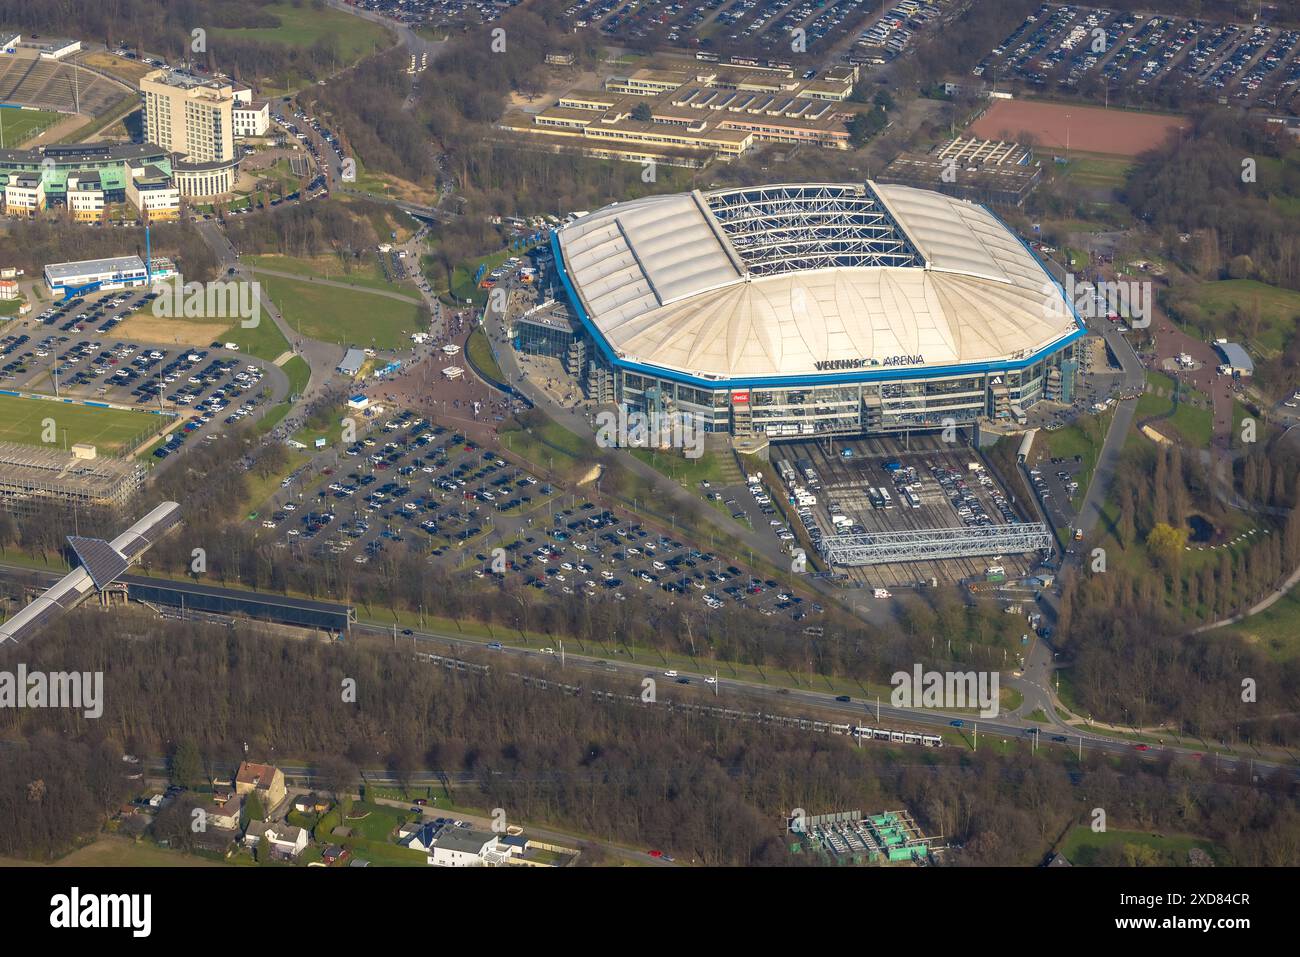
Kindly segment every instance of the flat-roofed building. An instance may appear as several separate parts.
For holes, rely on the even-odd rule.
[[[105,212],[105,189],[98,170],[87,170],[69,174],[66,181],[65,200],[69,211],[75,220],[81,222],[94,222],[103,220]]]
[[[234,134],[236,138],[246,138],[261,137],[266,135],[270,127],[269,110],[269,105],[267,101],[263,100],[236,104],[232,109],[232,120],[234,127]]]
[[[23,217],[32,217],[46,208],[46,197],[43,178],[39,173],[11,172],[6,178],[4,194],[5,215]]]
[[[237,158],[234,147],[235,127],[233,113],[235,101],[233,85],[224,78],[203,78],[181,71],[158,69],[140,79],[140,89],[144,100],[143,109],[145,137],[176,156],[172,169],[182,196],[200,198],[216,197],[233,191],[237,169]]]
[[[141,487],[145,469],[131,460],[100,456],[90,460],[56,448],[0,442],[0,508],[23,516],[49,504],[76,506],[80,509],[110,509],[124,507]]]
[[[44,267],[44,276],[47,287],[56,296],[62,296],[69,291],[92,285],[99,289],[108,290],[147,285],[149,279],[145,264],[139,256],[132,255],[93,260],[48,264]]]
[[[1015,142],[957,137],[925,153],[901,152],[880,175],[880,181],[934,190],[973,202],[1020,206],[1041,180],[1042,168],[1028,147]]]
[[[127,168],[129,174],[126,181],[126,199],[139,210],[141,220],[149,222],[174,220],[179,217],[180,205],[180,192],[169,173],[152,164],[142,163],[130,163]]]

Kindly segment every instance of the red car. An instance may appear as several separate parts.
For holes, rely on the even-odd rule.
[[[1150,749],[1150,746],[1146,744],[1138,744],[1133,747],[1139,751],[1146,751]]]
[[[663,856],[663,852],[660,850],[651,850],[647,853],[653,858],[660,858]]]

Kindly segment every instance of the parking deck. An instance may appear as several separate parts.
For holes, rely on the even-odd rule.
[[[903,440],[881,437],[835,442],[833,454],[827,442],[776,443],[772,449],[773,464],[787,461],[818,501],[810,512],[818,533],[808,530],[814,539],[833,534],[916,531],[940,528],[972,528],[1023,522],[1026,518],[973,451],[944,443],[938,434],[927,434]],[[988,567],[1001,567],[1009,579],[1027,572],[1034,556],[1008,555],[976,558],[960,558],[836,569],[871,588],[909,587],[984,577]],[[808,486],[804,469],[810,465],[818,479],[816,489]],[[886,463],[899,467],[886,470]]]

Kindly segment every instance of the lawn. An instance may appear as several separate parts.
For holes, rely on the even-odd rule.
[[[1139,400],[1136,412],[1136,421],[1155,416],[1165,415],[1174,409],[1172,416],[1152,423],[1154,430],[1173,439],[1181,438],[1195,448],[1208,448],[1213,430],[1213,415],[1206,396],[1185,386],[1180,388],[1180,399],[1175,410],[1173,399],[1176,382],[1168,376],[1151,371],[1147,375],[1147,390]]]
[[[241,351],[272,362],[290,348],[288,343],[273,320],[263,311],[258,325],[252,328],[245,328],[238,321],[224,332],[219,341],[236,343]]]
[[[351,814],[367,814],[362,820],[346,819],[343,825],[352,829],[354,835],[372,841],[387,841],[393,829],[414,816],[410,812],[394,807],[363,802],[355,802]]]
[[[296,355],[287,361],[282,367],[289,380],[289,395],[301,395],[307,390],[310,380],[310,366],[304,358]]]
[[[161,848],[148,841],[137,842],[117,836],[104,836],[56,861],[52,866],[59,867],[198,867],[221,866],[219,861]],[[5,864],[18,863],[5,858]]]
[[[1268,609],[1237,624],[1218,629],[1210,634],[1214,636],[1235,635],[1247,643],[1259,647],[1276,661],[1294,660],[1300,653],[1300,587],[1293,590]]]
[[[259,14],[271,14],[281,22],[276,27],[214,28],[209,31],[214,38],[240,40],[302,48],[307,48],[320,41],[334,44],[343,64],[353,62],[372,52],[375,47],[386,43],[386,32],[378,25],[345,12],[325,7],[318,9],[308,2],[297,7],[287,2],[258,7]]]
[[[334,256],[294,257],[277,254],[244,256],[244,262],[255,270],[266,269],[291,273],[305,277],[323,278],[360,287],[413,295],[412,287],[406,284],[391,282],[385,278],[378,263],[373,259],[347,268]]]
[[[722,486],[727,480],[722,471],[723,459],[719,453],[706,453],[696,458],[688,458],[680,451],[661,451],[653,449],[635,448],[630,450],[633,455],[674,480],[696,489],[701,481],[707,481],[714,486]],[[731,513],[731,508],[723,508],[727,515]]]
[[[1061,852],[1073,865],[1090,866],[1096,862],[1098,852],[1105,848],[1116,846],[1132,845],[1154,851],[1158,857],[1158,863],[1167,866],[1186,866],[1187,854],[1192,847],[1198,847],[1214,856],[1214,846],[1209,841],[1185,834],[1164,834],[1112,829],[1102,833],[1094,833],[1089,826],[1082,825],[1073,829],[1061,847]]]
[[[1124,185],[1127,173],[1134,165],[1130,159],[1125,158],[1094,156],[1096,157],[1076,157],[1071,159],[1065,168],[1065,174],[1071,182],[1084,187],[1119,188]]]
[[[289,325],[305,337],[344,345],[370,346],[379,349],[397,349],[409,346],[409,336],[419,329],[420,312],[418,303],[405,302],[361,290],[349,290],[260,273],[258,279]]]
[[[0,143],[5,148],[14,149],[60,119],[60,114],[46,111],[9,108],[0,108]]]
[[[1300,293],[1253,280],[1232,279],[1203,283],[1195,288],[1194,300],[1219,333],[1237,339],[1244,338],[1262,353],[1276,355],[1284,349],[1288,338],[1294,330],[1294,320],[1300,313]],[[1258,315],[1258,326],[1254,330],[1229,328],[1227,320],[1234,306],[1249,318]]]
[[[0,395],[0,441],[38,446],[46,444],[42,439],[46,419],[52,419],[56,429],[57,447],[66,447],[83,442],[95,445],[101,453],[116,454],[130,450],[169,422],[168,418],[148,413],[91,407],[68,403]]]
[[[501,383],[505,382],[505,376],[492,352],[490,344],[481,327],[472,332],[467,341],[467,352],[469,359],[475,367],[483,373]]]

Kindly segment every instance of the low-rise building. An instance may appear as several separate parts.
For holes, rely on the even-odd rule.
[[[263,807],[268,814],[286,799],[287,793],[284,776],[281,770],[273,766],[244,761],[240,764],[235,780],[235,792],[241,796],[256,793]]]
[[[31,218],[46,208],[46,197],[43,178],[39,173],[21,172],[11,172],[7,175],[4,191],[4,207],[6,215]]]
[[[151,163],[133,162],[127,164],[128,173],[125,190],[127,200],[139,210],[142,221],[150,222],[175,220],[179,217],[181,201],[179,189],[174,183],[170,173]]]
[[[244,837],[245,846],[256,848],[265,836],[273,856],[290,859],[295,858],[308,846],[308,832],[304,829],[293,825],[255,821],[250,823]]]
[[[52,294],[61,297],[70,291],[92,287],[97,290],[112,290],[146,285],[149,281],[148,272],[142,259],[138,256],[132,255],[103,259],[47,264],[43,271],[46,284]]]
[[[77,222],[94,222],[103,220],[105,211],[105,190],[99,172],[95,170],[86,170],[69,174],[66,181],[66,202],[68,210]]]
[[[236,102],[232,109],[232,116],[235,138],[243,138],[261,137],[266,135],[270,127],[269,106],[268,101],[262,101]]]

